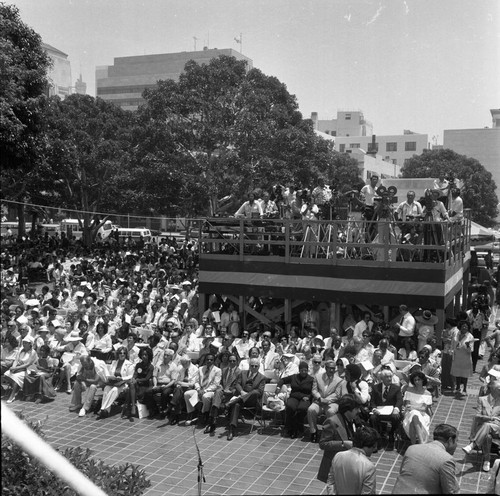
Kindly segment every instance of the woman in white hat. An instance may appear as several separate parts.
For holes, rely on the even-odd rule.
[[[62,364],[59,374],[59,380],[57,385],[55,388],[56,391],[63,387],[64,382],[66,382],[66,394],[72,394],[71,382],[71,378],[76,375],[80,367],[80,356],[88,356],[88,351],[85,346],[81,343],[82,338],[78,331],[73,331],[62,339],[66,345],[66,349],[61,358]]]
[[[7,403],[12,403],[15,399],[20,389],[22,388],[26,374],[27,368],[35,362],[37,358],[37,354],[33,349],[34,338],[28,335],[23,338],[21,348],[20,348],[12,366],[5,374],[4,377],[9,381],[12,386],[12,390]]]
[[[415,319],[417,322],[417,333],[418,337],[417,352],[420,352],[423,347],[427,344],[428,339],[434,336],[435,330],[435,325],[437,324],[438,320],[437,316],[433,315],[430,310],[423,310],[422,315],[416,315]]]

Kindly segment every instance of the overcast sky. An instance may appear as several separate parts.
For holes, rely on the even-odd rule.
[[[320,119],[334,118],[338,109],[363,110],[366,119],[372,122],[376,134],[400,134],[407,129],[437,137],[437,142],[442,143],[444,129],[479,128],[491,126],[490,108],[500,108],[500,0],[129,0],[3,0],[19,7],[22,19],[42,36],[43,40],[68,54],[72,65],[73,82],[81,72],[89,94],[95,95],[95,66],[113,65],[113,57],[194,50],[195,38],[197,51],[207,45],[211,48],[231,48],[239,50],[252,59],[254,66],[284,82],[290,92],[296,96],[304,118],[317,111]],[[242,46],[233,40],[242,34]]]

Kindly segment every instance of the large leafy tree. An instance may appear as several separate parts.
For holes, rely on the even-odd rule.
[[[97,214],[100,212],[114,210],[129,210],[128,199],[116,180],[123,175],[122,168],[128,161],[129,147],[131,140],[130,135],[134,118],[132,114],[102,100],[86,95],[74,94],[61,101],[58,97],[51,97],[47,113],[48,141],[46,156],[47,163],[50,167],[55,193],[53,201],[58,206],[83,212],[81,216],[84,242],[88,247],[105,218]]]
[[[37,201],[28,194],[35,184],[40,191],[44,186],[43,154],[46,142],[44,131],[45,126],[44,113],[46,104],[47,72],[50,66],[50,59],[42,47],[41,37],[32,29],[21,21],[17,7],[0,3],[0,144],[2,195],[5,198],[22,202],[27,199]],[[18,210],[20,232],[24,232],[24,211],[21,204]]]
[[[334,153],[329,145],[314,134],[311,122],[302,118],[295,98],[277,78],[266,76],[259,69],[246,70],[246,62],[223,56],[202,65],[189,61],[178,81],[159,81],[156,88],[144,92],[146,103],[140,110],[141,127],[150,129],[164,137],[163,141],[155,140],[152,147],[139,146],[140,152],[134,160],[146,167],[150,164],[161,172],[169,183],[165,186],[170,192],[170,199],[182,207],[183,211],[193,213],[215,213],[218,198],[231,194],[239,195],[255,186],[268,188],[274,184],[290,182],[308,186],[320,176],[328,176],[334,168]]]
[[[410,178],[437,177],[442,175],[459,179],[463,184],[461,195],[464,201],[464,207],[471,209],[472,220],[486,226],[494,225],[497,212],[498,199],[495,192],[496,186],[491,174],[475,159],[457,153],[449,149],[442,149],[438,150],[426,150],[420,155],[412,157],[402,170],[402,176]]]

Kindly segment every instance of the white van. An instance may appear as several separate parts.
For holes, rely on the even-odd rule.
[[[63,219],[61,222],[61,231],[65,232],[69,236],[74,236],[77,240],[82,238],[83,234],[80,228],[80,224],[78,219]],[[100,241],[106,240],[116,226],[112,224],[110,220],[106,220],[103,225],[99,228],[98,233],[101,237],[100,236]]]
[[[144,241],[151,241],[151,231],[146,228],[118,228],[120,242],[123,242],[127,240],[129,236],[135,241],[139,239],[142,235]]]

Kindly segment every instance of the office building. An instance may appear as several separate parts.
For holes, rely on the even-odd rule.
[[[358,110],[353,111],[343,110],[337,112],[337,118],[330,120],[319,120],[316,112],[311,113],[314,129],[334,136],[335,150],[344,153],[350,153],[357,148],[369,153],[375,153],[383,160],[397,166],[394,170],[398,171],[414,155],[420,155],[428,146],[428,135],[405,130],[402,135],[378,135],[373,140],[373,125],[364,118],[363,112]]]
[[[476,159],[491,173],[497,187],[496,194],[499,195],[500,181],[500,109],[491,109],[492,121],[492,127],[476,129],[464,129],[444,130],[443,139],[443,147],[454,151],[459,154]]]
[[[114,58],[114,64],[109,66],[97,66],[96,71],[96,96],[115,104],[125,110],[136,110],[143,101],[142,94],[145,89],[155,87],[157,81],[170,79],[177,81],[187,62],[193,60],[201,65],[209,63],[213,59],[222,55],[231,56],[237,59],[246,61],[248,69],[253,67],[251,59],[232,49],[205,49],[200,51],[121,57]]]
[[[49,56],[52,62],[52,66],[49,69],[48,76],[49,84],[47,90],[47,95],[52,96],[56,95],[63,99],[72,93],[72,88],[71,65],[67,54],[56,48],[46,43],[42,43],[43,48]]]
[[[82,80],[82,76],[80,73],[79,79],[76,80],[75,85],[75,93],[83,95],[87,94],[86,93],[87,84]]]

